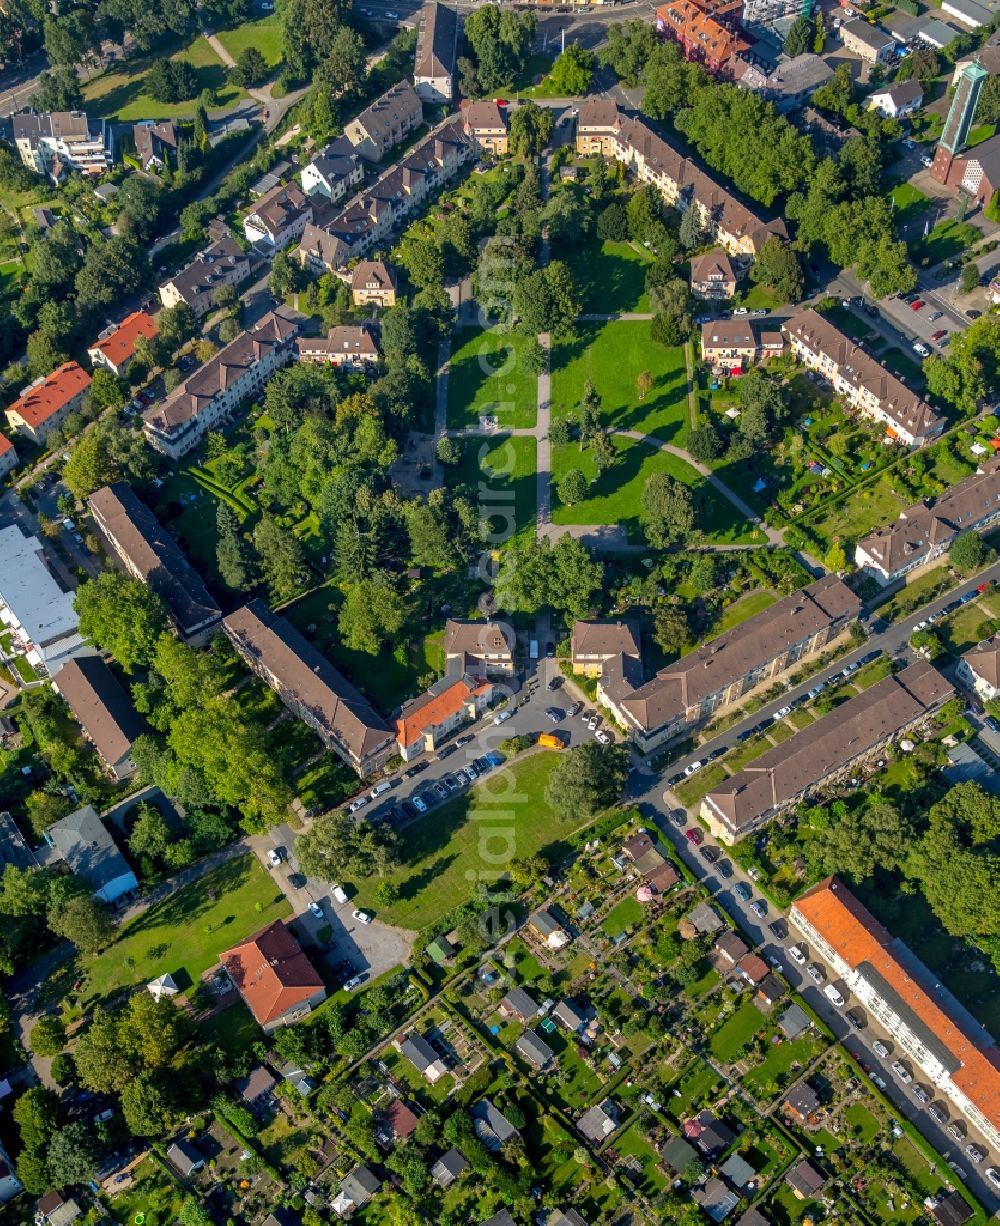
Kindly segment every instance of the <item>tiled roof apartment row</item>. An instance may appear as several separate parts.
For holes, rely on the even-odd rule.
[[[99,656],[91,655],[71,659],[60,668],[53,682],[53,687],[64,699],[106,768],[117,782],[135,774],[136,765],[131,755],[133,745],[148,729],[108,665]]]
[[[898,1041],[922,1072],[996,1146],[1000,1146],[1000,1053],[994,1040],[900,940],[892,936],[838,878],[832,877],[816,884],[792,905],[790,921],[823,954],[850,989]]]
[[[709,792],[703,800],[700,815],[720,841],[733,843],[775,815],[845,769],[857,767],[860,761],[940,708],[955,693],[951,684],[927,662],[920,661],[872,686],[759,758]]]

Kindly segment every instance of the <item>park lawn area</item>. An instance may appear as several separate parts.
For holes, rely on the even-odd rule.
[[[613,321],[598,325],[581,326],[576,339],[555,345],[551,357],[552,380],[551,393],[553,417],[575,419],[587,380],[592,382],[601,399],[604,421],[613,429],[636,430],[683,448],[688,432],[687,377],[683,347],[668,348],[651,341],[649,321]],[[646,371],[652,376],[652,388],[640,402],[636,382],[639,375]]]
[[[687,809],[692,809],[698,806],[708,791],[722,783],[728,776],[728,772],[722,762],[718,762],[699,771],[691,778],[673,788],[674,793]]]
[[[549,776],[559,759],[554,751],[532,753],[487,777],[471,791],[435,809],[427,818],[409,825],[399,835],[400,866],[380,879],[372,878],[353,883],[358,887],[357,907],[377,909],[381,918],[407,928],[419,929],[435,923],[474,894],[479,873],[488,871],[492,881],[506,849],[514,846],[519,859],[541,854],[559,859],[570,850],[562,840],[576,829],[553,815],[543,797]],[[386,880],[400,887],[399,900],[390,907],[375,907],[374,897],[379,880]]]
[[[853,545],[877,528],[894,521],[906,503],[892,491],[892,474],[881,474],[877,481],[861,489],[855,489],[828,503],[812,516],[805,516],[801,523],[819,537],[827,548],[835,537],[839,537],[849,557],[853,552]]]
[[[275,68],[283,61],[282,48],[282,35],[280,21],[275,13],[256,20],[246,22],[234,29],[218,32],[217,37],[235,61],[247,48],[254,47],[259,51],[270,68]]]
[[[613,1141],[613,1147],[623,1159],[635,1160],[626,1164],[635,1178],[640,1193],[648,1198],[654,1197],[665,1191],[670,1183],[661,1166],[657,1153],[643,1134],[638,1121]]]
[[[712,628],[712,636],[715,637],[722,634],[765,610],[775,603],[776,597],[774,593],[758,590],[747,594],[729,606],[718,621]]]
[[[172,1226],[178,1219],[185,1196],[179,1184],[161,1168],[156,1158],[152,1154],[143,1160],[135,1170],[135,1182],[130,1188],[109,1198],[111,1215],[114,1221],[129,1226],[136,1221],[136,1215],[144,1215],[144,1226]]]
[[[639,521],[642,490],[653,473],[664,472],[696,489],[696,526],[712,543],[748,543],[753,541],[754,528],[685,461],[669,453],[620,435],[612,435],[612,443],[621,454],[620,461],[597,478],[591,449],[581,450],[576,442],[554,447],[551,454],[553,487],[571,468],[578,468],[591,483],[586,499],[569,506],[562,505],[555,487],[552,492],[552,523],[571,525],[621,525],[627,530],[630,540],[641,542],[644,538]]]
[[[747,1001],[710,1036],[709,1049],[716,1058],[727,1063],[733,1062],[744,1047],[750,1040],[765,1024],[765,1020],[759,1009],[751,1001]]]
[[[772,1095],[794,1064],[804,1065],[821,1053],[826,1045],[819,1035],[772,1044],[763,1061],[744,1075],[743,1083],[749,1092],[762,1099]]]
[[[496,545],[533,531],[537,513],[536,457],[536,438],[521,435],[497,437],[456,439],[461,452],[460,462],[445,469],[446,486],[466,486],[483,519],[489,522],[489,542]],[[489,489],[488,500],[480,487],[484,483]],[[509,516],[513,503],[513,523]]]
[[[494,415],[501,429],[534,427],[537,414],[537,374],[527,366],[524,355],[529,339],[517,333],[476,328],[460,330],[454,337],[448,380],[447,425],[451,428],[479,428],[481,416]]]
[[[693,1111],[707,1106],[713,1101],[716,1091],[722,1084],[720,1079],[712,1068],[701,1057],[696,1057],[673,1085],[666,1109],[673,1119],[678,1122]],[[680,1092],[674,1097],[674,1091]]]
[[[971,223],[950,218],[936,224],[928,235],[912,242],[910,246],[912,260],[919,266],[932,267],[947,259],[953,258],[980,240],[982,236],[981,232]]]
[[[203,972],[215,964],[220,952],[232,947],[253,932],[291,913],[290,905],[253,853],[247,853],[223,864],[160,901],[125,926],[117,940],[100,954],[82,959],[81,965],[87,981],[83,992],[90,1004],[122,987],[146,982],[166,972],[171,973],[182,993],[197,987]]]
[[[951,655],[957,657],[979,642],[981,637],[978,632],[984,621],[989,620],[989,615],[978,601],[972,601],[958,610],[937,627],[940,635]]]
[[[847,1107],[845,1111],[846,1120],[859,1140],[867,1142],[874,1138],[880,1131],[880,1125],[878,1121],[868,1108],[858,1102]]]
[[[154,54],[130,59],[116,70],[101,74],[83,85],[83,95],[88,113],[125,122],[132,122],[143,119],[163,119],[194,115],[198,96],[176,103],[160,103],[142,91],[145,79],[159,55]],[[195,67],[200,92],[208,88],[214,92],[217,108],[227,107],[246,94],[228,82],[226,68],[204,36],[199,36],[190,45],[175,52],[170,58],[174,60],[185,59]]]
[[[629,895],[617,904],[603,921],[601,926],[605,933],[612,939],[629,928],[634,928],[643,922],[644,913],[641,904],[633,897]]]
[[[600,245],[576,242],[569,250],[560,249],[555,257],[565,261],[573,273],[582,295],[582,312],[587,314],[649,313],[651,308],[649,298],[645,291],[645,271],[653,261],[649,253],[626,242],[605,241]]]
[[[908,182],[896,184],[888,194],[893,203],[894,209],[893,216],[897,227],[904,224],[924,211],[930,203],[930,199]]]
[[[785,305],[786,299],[772,287],[761,284],[751,285],[745,292],[739,294],[739,303],[749,309],[771,310]]]

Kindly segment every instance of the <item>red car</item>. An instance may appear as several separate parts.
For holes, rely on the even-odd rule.
[[[703,842],[704,838],[703,834],[699,828],[690,828],[685,832],[685,836],[689,842],[697,846]]]
[[[925,304],[922,299],[917,298],[910,305],[911,310],[918,311],[923,308]]]
[[[932,334],[931,339],[932,342],[937,343],[941,341],[947,334],[947,329],[939,329]]]

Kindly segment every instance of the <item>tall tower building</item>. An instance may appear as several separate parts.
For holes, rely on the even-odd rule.
[[[981,91],[989,73],[975,60],[966,65],[960,76],[936,151],[931,170],[932,178],[943,184],[947,183],[954,159],[965,147],[974,119]]]

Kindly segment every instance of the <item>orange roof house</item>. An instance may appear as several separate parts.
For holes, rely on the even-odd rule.
[[[10,428],[39,443],[43,442],[49,433],[59,425],[69,413],[80,405],[83,395],[90,386],[91,378],[75,361],[63,363],[48,375],[33,382],[5,412]]]
[[[102,365],[119,376],[125,372],[135,352],[136,341],[140,335],[152,340],[157,334],[156,323],[150,315],[142,311],[137,311],[129,315],[112,331],[95,342],[87,351],[93,368]]]
[[[739,34],[725,25],[717,18],[731,15],[727,6],[714,5],[703,0],[672,0],[656,9],[657,30],[672,37],[682,45],[687,59],[701,61],[712,73],[724,73],[735,56],[749,48],[749,43]]]
[[[276,921],[249,938],[246,942],[220,954],[220,961],[256,1020],[266,1032],[299,1019],[325,999],[326,993],[322,980],[292,935],[281,921]]]
[[[404,707],[396,723],[396,739],[404,760],[410,760],[422,752],[434,750],[442,738],[462,724],[475,720],[490,700],[494,688],[491,683],[478,681],[465,675],[456,678],[453,673],[434,685],[423,695]]]
[[[830,877],[812,887],[792,905],[791,922],[820,947],[862,1003],[880,1005],[880,1017],[911,1059],[952,1103],[994,1143],[1000,1145],[1000,1053],[992,1036],[975,1021],[900,939],[892,937],[839,879]]]

